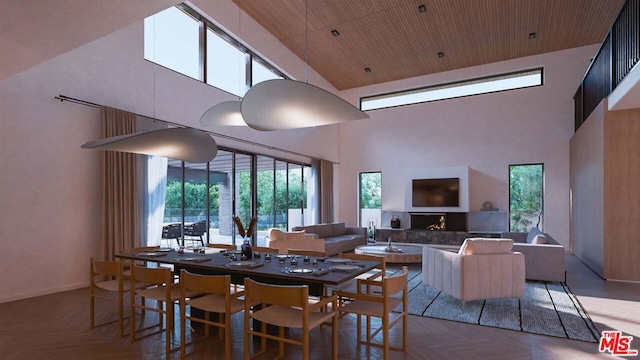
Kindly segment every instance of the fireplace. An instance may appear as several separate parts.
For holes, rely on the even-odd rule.
[[[443,231],[467,231],[467,213],[441,213],[419,212],[410,212],[411,225],[411,229],[423,229]]]
[[[410,213],[411,217],[411,229],[421,229],[442,230],[446,230],[446,213]]]

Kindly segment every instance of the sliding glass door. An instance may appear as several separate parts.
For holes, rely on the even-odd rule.
[[[255,244],[263,246],[269,228],[289,230],[294,226],[311,223],[304,218],[310,213],[307,209],[308,197],[307,183],[311,170],[308,165],[298,164],[265,156],[220,149],[216,157],[210,163],[188,163],[169,159],[159,163],[162,168],[154,178],[158,180],[154,188],[153,200],[159,205],[154,207],[164,214],[153,221],[158,225],[151,225],[152,217],[150,210],[147,216],[148,228],[148,245],[176,246],[184,244],[182,239],[197,240],[184,242],[185,246],[199,245],[199,237],[185,236],[193,224],[204,224],[203,243],[222,243],[240,245],[243,239],[239,235],[232,217],[239,216],[246,230],[253,216],[258,218]],[[179,233],[168,239],[160,239],[162,231],[166,234],[169,227],[176,227]],[[148,204],[152,197],[152,191],[148,190]],[[152,174],[150,165],[147,176],[151,179]]]

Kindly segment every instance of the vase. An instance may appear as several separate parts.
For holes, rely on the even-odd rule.
[[[241,246],[241,256],[248,260],[252,259],[253,254],[251,245],[250,238],[246,237],[242,245]]]

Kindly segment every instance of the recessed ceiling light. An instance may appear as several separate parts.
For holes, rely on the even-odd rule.
[[[426,12],[426,8],[424,4],[421,5],[420,6],[419,4],[418,9],[420,13],[424,13]]]
[[[331,34],[334,36],[339,36],[340,34],[336,29],[332,29],[334,30],[331,30]]]
[[[530,40],[535,39],[537,34],[535,33],[537,32],[531,32],[533,33],[529,33],[528,37]]]
[[[364,68],[364,71],[368,73],[370,73],[372,71],[369,67],[365,67],[367,68]]]
[[[443,58],[445,56],[444,53],[445,52],[438,52],[437,56],[440,58]]]

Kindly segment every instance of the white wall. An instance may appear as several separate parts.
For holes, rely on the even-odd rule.
[[[339,212],[341,221],[355,224],[357,220],[357,181],[359,171],[382,171],[382,210],[406,210],[404,200],[408,190],[406,178],[418,168],[469,166],[469,211],[480,210],[483,202],[490,201],[498,208],[508,211],[508,168],[510,164],[543,163],[545,172],[544,229],[568,248],[569,240],[569,140],[573,134],[573,95],[596,47],[588,46],[558,52],[523,58],[346,91],[341,94],[356,103],[358,96],[370,95],[395,90],[431,85],[494,74],[544,66],[544,86],[394,108],[370,111],[371,119],[341,125],[340,142]]]

